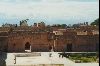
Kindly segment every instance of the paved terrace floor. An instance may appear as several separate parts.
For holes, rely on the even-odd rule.
[[[60,57],[59,59],[59,54],[58,53],[50,52],[44,53],[46,52],[42,52],[41,54],[40,52],[41,56],[37,56],[33,55],[35,56],[31,56],[25,57],[26,56],[22,57],[16,57],[16,63],[14,59],[15,59],[15,55],[21,54],[20,55],[30,54],[28,55],[33,54],[35,53],[7,53],[6,65],[9,66],[15,66],[19,65],[17,66],[23,65],[28,66],[26,65],[31,66],[33,65],[34,66],[35,64],[64,64],[64,66],[99,66],[99,63],[75,63],[67,58],[63,57],[64,58]],[[50,53],[52,53],[51,57],[49,57]],[[17,64],[14,64],[15,63]],[[52,66],[53,65],[51,65],[51,66]]]

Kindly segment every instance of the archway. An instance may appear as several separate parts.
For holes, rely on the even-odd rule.
[[[30,52],[31,52],[31,45],[28,41],[25,45],[25,51]]]
[[[52,45],[49,45],[49,51],[52,52],[54,51],[54,49]]]

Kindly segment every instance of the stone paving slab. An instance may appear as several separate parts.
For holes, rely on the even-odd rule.
[[[59,58],[59,56],[58,53],[52,53],[52,56],[50,58],[49,55],[50,53],[41,53],[41,56],[33,56],[33,57],[16,57],[16,64],[14,64],[15,62],[14,59],[15,59],[15,56],[16,54],[19,54],[19,53],[9,53],[7,54],[6,64],[7,66],[42,66],[42,65],[39,65],[39,64],[46,64],[46,65],[43,66],[48,66],[49,65],[49,66],[59,66],[59,65],[51,65],[51,64],[63,64],[64,66],[99,66],[99,63],[75,63],[67,58],[65,58],[66,57],[62,58],[61,57]],[[20,54],[23,54],[23,53],[20,53]],[[47,64],[49,64],[47,65]]]

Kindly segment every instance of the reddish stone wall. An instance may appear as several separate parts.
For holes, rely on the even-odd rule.
[[[2,38],[0,35],[0,51],[5,51],[6,53],[8,46],[7,40],[9,38],[7,37],[2,36]]]
[[[52,46],[55,52],[65,52],[63,51],[68,52],[68,51],[72,52],[76,52],[87,51],[97,51],[99,44],[99,35],[91,35],[93,34],[85,35],[77,35],[77,33],[73,31],[68,31],[70,30],[63,32],[63,35],[55,35],[55,34],[51,32],[35,31],[31,30],[34,28],[30,28],[30,31],[28,30],[29,28],[27,28],[27,31],[17,31],[20,30],[24,29],[22,28],[23,29],[18,29],[16,28],[16,31],[13,31],[13,30],[10,32],[6,34],[7,33],[0,33],[0,36],[4,36],[5,37],[0,37],[0,50],[8,50],[8,52],[25,52],[25,45],[28,41],[29,44],[31,44],[31,51],[34,52],[47,52],[51,50],[48,48]]]
[[[77,36],[76,41],[75,39],[75,44],[73,46],[73,50],[76,51],[83,51],[87,52],[87,51],[91,52],[92,51],[96,51],[96,43],[98,43],[98,40],[94,40],[96,39],[96,37],[91,35],[90,37],[90,35],[88,36],[84,35],[86,36]]]
[[[16,51],[20,52],[24,52],[25,50],[25,45],[28,41],[31,45],[31,49],[33,52],[36,51],[49,51],[49,44],[51,44],[52,46],[53,42],[52,39],[50,42],[48,39],[48,33],[44,32],[42,33],[36,33],[30,34],[26,34],[20,35],[22,34],[15,35],[11,35],[9,36],[9,40],[8,45],[9,43],[8,50],[8,51],[12,52],[13,51],[18,52]],[[15,45],[14,46],[14,44],[15,44]]]

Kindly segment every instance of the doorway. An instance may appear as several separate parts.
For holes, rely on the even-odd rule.
[[[54,51],[54,49],[52,45],[49,45],[49,51],[52,52]]]
[[[66,47],[66,51],[68,52],[72,52],[72,44],[67,44]]]
[[[31,45],[28,41],[25,45],[25,51],[27,52],[31,52]]]

